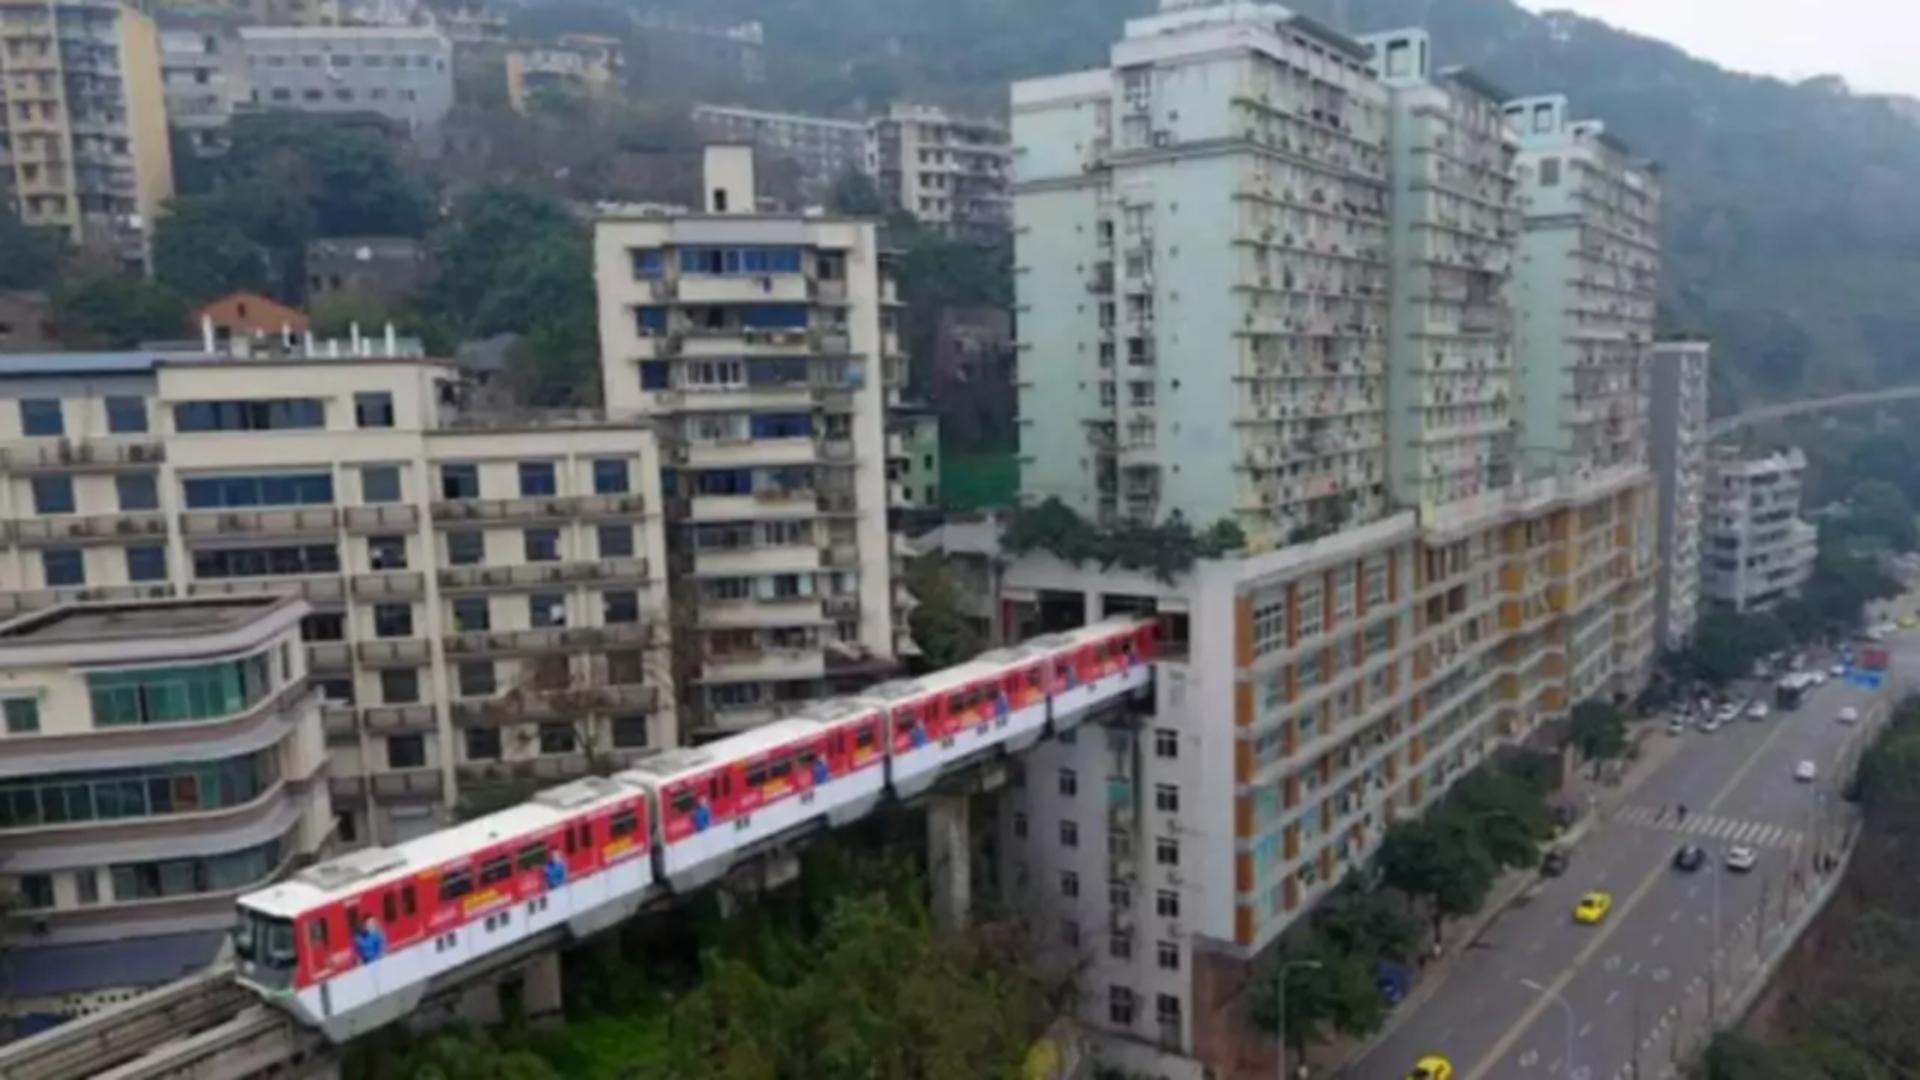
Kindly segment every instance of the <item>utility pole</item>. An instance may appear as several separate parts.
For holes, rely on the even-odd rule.
[[[1640,1080],[1641,1018],[1641,996],[1639,978],[1633,980],[1631,1009],[1632,1021],[1632,1030],[1630,1052],[1630,1066],[1632,1080]]]

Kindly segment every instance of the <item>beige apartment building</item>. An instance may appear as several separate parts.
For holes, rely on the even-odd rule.
[[[321,712],[299,633],[312,608],[296,596],[255,596],[67,604],[11,618],[0,627],[0,890],[9,898],[8,961],[0,983],[13,1013],[67,1016],[86,1012],[211,962],[226,941],[234,896],[321,852],[334,829]]]
[[[751,147],[709,148],[703,213],[634,211],[603,216],[595,233],[604,401],[611,416],[646,418],[661,440],[682,692],[700,730],[732,730],[766,721],[840,684],[865,684],[910,649],[888,520],[886,411],[905,378],[896,320],[898,302],[870,221],[755,214]]]
[[[72,243],[100,251],[137,270],[147,266],[150,230],[174,188],[161,69],[159,36],[152,18],[136,5],[115,0],[0,0],[0,191],[27,225],[61,229]]]
[[[898,104],[868,122],[866,142],[867,169],[890,204],[921,222],[957,237],[989,240],[1004,236],[1011,224],[1012,149],[1007,128],[996,122],[955,116],[936,106]]]
[[[298,593],[313,610],[300,622],[309,677],[319,687],[338,835],[345,844],[402,840],[528,785],[571,775],[677,741],[672,695],[666,691],[668,642],[658,447],[647,424],[591,416],[496,416],[469,409],[459,373],[450,363],[383,354],[364,341],[341,356],[267,355],[246,359],[196,353],[30,354],[0,359],[0,608],[24,612],[73,601]]]

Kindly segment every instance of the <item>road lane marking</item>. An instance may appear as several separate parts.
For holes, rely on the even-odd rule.
[[[1616,988],[1609,993],[1605,1000],[1604,1004],[1610,1006],[1615,1002],[1620,995],[1620,990]]]

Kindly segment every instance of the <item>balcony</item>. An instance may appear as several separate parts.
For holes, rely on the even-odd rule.
[[[253,595],[269,593],[292,593],[314,602],[325,603],[336,603],[345,599],[346,582],[338,575],[288,576],[195,581],[188,584],[187,591],[188,596]]]
[[[344,519],[347,530],[354,533],[409,531],[417,527],[420,517],[419,508],[408,504],[386,504],[370,506],[353,506],[345,508]]]
[[[330,535],[338,529],[340,513],[337,507],[302,507],[291,509],[231,509],[212,511],[192,511],[181,514],[181,529],[188,537],[239,534],[282,535]]]
[[[696,576],[746,576],[777,573],[803,573],[819,569],[821,565],[821,549],[811,545],[785,545],[734,549],[703,550],[695,553],[693,571]]]
[[[761,465],[805,465],[814,463],[818,450],[813,439],[804,436],[795,438],[745,438],[688,443],[676,449],[676,457],[681,463],[700,468],[738,468]]]
[[[683,274],[677,280],[678,301],[685,304],[804,303],[812,299],[813,288],[803,273],[770,273],[729,275]]]
[[[371,777],[373,794],[379,799],[407,800],[439,798],[443,789],[443,778],[439,770],[434,768],[398,770],[375,774]]]
[[[409,732],[432,732],[436,726],[435,710],[433,706],[422,704],[407,704],[403,705],[380,705],[364,706],[359,709],[360,725],[371,734],[378,736]]]
[[[430,658],[430,650],[427,640],[419,638],[403,638],[357,642],[354,651],[361,663],[371,666],[417,666],[427,663]]]
[[[506,521],[523,522],[564,520],[576,516],[580,499],[576,497],[541,496],[537,497],[502,499],[464,499],[435,501],[430,508],[436,525],[459,521]]]
[[[424,593],[424,575],[419,572],[375,572],[354,574],[351,580],[351,593],[356,600],[369,600],[415,598]]]
[[[316,672],[340,672],[350,670],[352,665],[352,647],[344,642],[322,642],[307,645],[309,669]]]
[[[718,683],[768,680],[788,680],[822,678],[825,673],[824,654],[817,648],[798,649],[750,649],[709,656],[703,661],[701,676],[704,681]]]
[[[14,443],[0,449],[0,456],[10,470],[17,472],[111,470],[133,467],[146,468],[166,461],[164,445],[159,439],[145,438],[76,440],[67,438],[57,438]]]
[[[636,494],[609,494],[580,497],[577,501],[577,511],[580,516],[589,519],[628,518],[642,516],[647,512],[644,497]]]
[[[358,727],[357,711],[352,706],[329,703],[323,706],[321,711],[324,736],[328,741],[343,742],[351,741],[356,738]]]
[[[51,516],[22,519],[12,524],[16,539],[22,546],[35,546],[40,544],[98,541],[124,542],[145,537],[165,538],[167,531],[166,516],[157,512],[130,513],[80,516]]]
[[[642,558],[617,558],[572,562],[549,562],[508,567],[470,566],[451,567],[437,572],[441,588],[451,590],[513,589],[573,582],[628,581],[642,582],[648,580],[648,562]]]
[[[554,698],[536,692],[458,701],[451,704],[454,722],[464,726],[487,726],[559,717],[563,707],[571,713],[580,709],[582,693],[572,690]],[[643,684],[597,686],[590,693],[596,705],[610,713],[651,713],[660,703],[656,687]]]
[[[698,625],[704,629],[765,629],[787,627],[819,626],[827,622],[820,596],[798,596],[794,597],[721,602],[704,601],[699,606]]]

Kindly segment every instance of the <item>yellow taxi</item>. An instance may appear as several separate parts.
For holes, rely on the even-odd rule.
[[[1574,920],[1579,923],[1590,925],[1599,923],[1607,916],[1613,905],[1613,898],[1610,893],[1600,890],[1585,893],[1574,910]]]
[[[1904,629],[1913,629],[1920,626],[1920,615],[1914,615],[1910,614],[1898,620],[1898,626]]]
[[[1405,1080],[1453,1080],[1455,1073],[1453,1066],[1445,1057],[1437,1055],[1428,1055],[1421,1058],[1406,1076]]]

